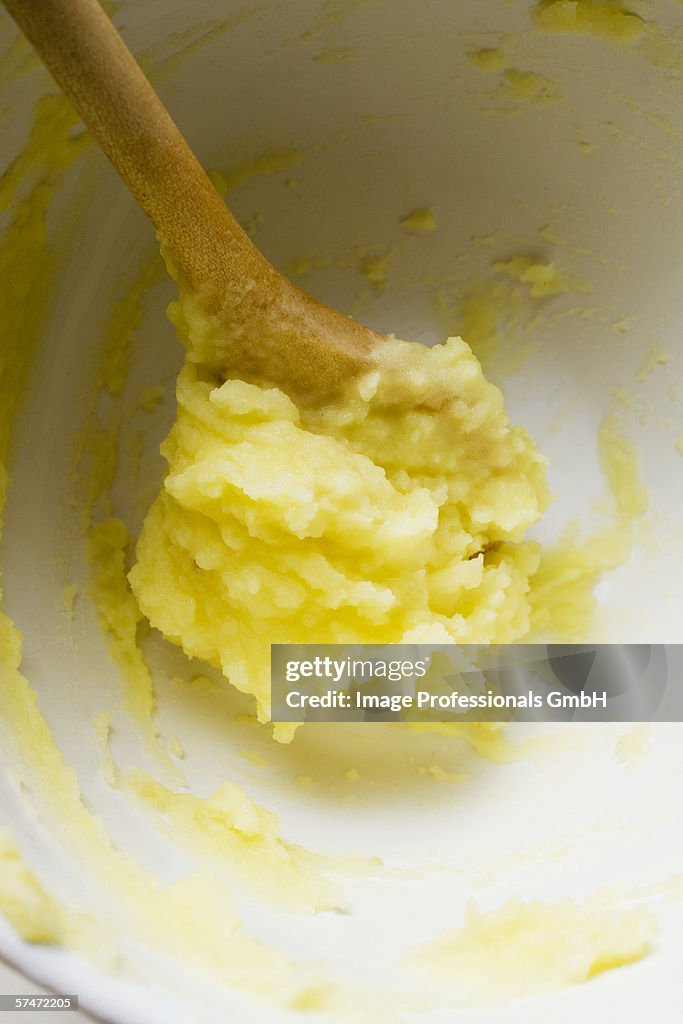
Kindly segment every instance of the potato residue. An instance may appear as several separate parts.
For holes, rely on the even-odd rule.
[[[642,908],[621,909],[611,898],[598,896],[582,904],[572,902],[512,901],[495,910],[482,913],[474,903],[469,907],[463,927],[448,932],[417,950],[406,960],[407,964],[462,992],[492,1002],[551,991],[584,982],[598,974],[641,959],[649,951],[656,926],[651,914]]]

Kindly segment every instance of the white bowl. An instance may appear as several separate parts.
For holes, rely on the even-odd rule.
[[[114,18],[205,166],[237,173],[228,201],[268,257],[308,290],[384,331],[430,344],[460,330],[462,299],[496,290],[510,347],[484,357],[487,374],[504,388],[510,418],[527,426],[550,460],[550,482],[558,498],[536,535],[550,541],[577,515],[586,534],[616,521],[600,466],[597,433],[605,415],[617,414],[620,432],[635,445],[650,503],[623,564],[602,577],[592,637],[615,642],[677,642],[683,594],[681,407],[675,388],[681,376],[683,196],[679,69],[683,63],[681,9],[667,0],[633,3],[649,28],[631,44],[588,35],[543,32],[532,19],[533,4],[490,0],[265,4],[245,7],[227,0],[122,2]],[[279,816],[287,839],[319,851],[382,857],[390,872],[343,879],[348,914],[293,915],[259,899],[227,865],[213,864],[237,897],[247,932],[305,962],[323,959],[339,977],[381,993],[402,991],[404,951],[460,924],[469,898],[491,908],[510,898],[581,899],[611,886],[628,901],[651,903],[660,921],[655,950],[642,961],[564,991],[498,1007],[433,1009],[428,996],[398,997],[417,1020],[535,1022],[617,1017],[624,1022],[675,1022],[682,915],[661,886],[680,869],[681,728],[659,724],[646,742],[617,743],[628,726],[515,726],[512,742],[550,734],[502,765],[477,757],[465,743],[382,727],[306,727],[288,747],[273,744],[268,730],[245,721],[251,704],[228,689],[204,694],[173,681],[205,672],[157,635],[143,641],[153,669],[162,737],[179,737],[186,756],[178,764],[192,792],[205,796],[229,779]],[[57,269],[20,413],[15,419],[3,545],[4,606],[24,636],[24,669],[66,764],[75,769],[86,806],[101,818],[112,841],[165,883],[187,873],[195,861],[131,796],[104,781],[92,716],[108,713],[116,764],[160,771],[125,706],[121,676],[87,586],[91,568],[84,541],[83,482],[74,475],[74,446],[89,414],[105,347],[108,318],[155,249],[151,230],[102,155],[90,146],[57,182],[47,217],[47,236]],[[286,1021],[296,1017],[204,976],[182,957],[111,919],[112,948],[95,963],[81,952],[29,944],[0,921],[0,953],[40,983],[81,995],[82,1005],[112,1021]],[[119,464],[111,492],[114,510],[135,537],[164,471],[157,447],[174,418],[172,381],[183,357],[164,312],[174,288],[159,274],[142,293],[140,322],[131,310],[130,354],[121,395],[98,400],[97,413],[108,430],[118,421]],[[113,889],[90,863],[46,791],[12,744],[9,703],[0,704],[0,824],[8,825],[37,877],[63,902],[106,922]],[[21,48],[6,65],[3,167],[22,150],[36,99],[54,88],[42,68],[21,66]],[[566,293],[541,299],[493,265],[519,255],[560,267],[569,284]],[[429,207],[437,229],[410,233],[399,222],[413,210]],[[161,380],[165,401],[144,412],[139,395]],[[473,53],[499,47],[502,66],[483,71]],[[470,776],[459,784],[435,781],[432,767]],[[553,88],[541,84],[504,75],[510,69],[547,77]],[[16,35],[6,16],[0,25],[4,45]],[[78,587],[72,621],[67,613],[70,585]]]

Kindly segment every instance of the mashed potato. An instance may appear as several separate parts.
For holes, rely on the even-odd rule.
[[[639,960],[651,949],[656,929],[655,919],[647,909],[639,906],[620,906],[609,893],[601,893],[582,903],[565,900],[552,902],[512,900],[495,909],[482,912],[474,902],[468,906],[462,927],[448,931],[414,951],[406,960],[406,965],[420,970],[468,995],[491,1003],[548,992],[583,983],[604,972]]]
[[[390,363],[351,381],[344,394],[322,407],[299,407],[281,390],[235,379],[219,384],[198,362],[192,339],[206,328],[192,298],[184,296],[173,314],[189,353],[177,383],[178,419],[161,450],[169,466],[162,491],[148,513],[129,580],[141,609],[152,624],[191,655],[219,667],[236,688],[255,695],[260,719],[269,718],[270,643],[511,642],[529,632],[529,579],[540,562],[537,545],[522,540],[526,529],[538,519],[548,501],[544,461],[523,429],[509,426],[500,391],[486,381],[470,347],[456,337],[434,348],[396,341]]]

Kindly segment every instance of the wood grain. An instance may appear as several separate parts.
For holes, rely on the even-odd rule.
[[[203,355],[210,368],[222,376],[256,376],[276,384],[297,398],[316,400],[373,363],[373,352],[386,340],[296,288],[265,259],[234,218],[97,0],[2,0],[155,227],[163,249],[217,326],[212,351]]]

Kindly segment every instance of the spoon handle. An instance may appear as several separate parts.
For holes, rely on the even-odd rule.
[[[208,282],[246,285],[266,273],[270,267],[228,210],[119,34],[97,0],[3,0],[6,7],[84,121],[153,224],[163,246],[191,286],[198,287]]]
[[[296,288],[265,259],[231,214],[135,60],[97,0],[2,0],[154,225],[164,253],[196,298],[206,319],[204,328],[192,340],[193,358],[224,378],[237,374],[276,383],[294,397],[312,402],[334,391],[345,380],[372,365],[382,337]]]

